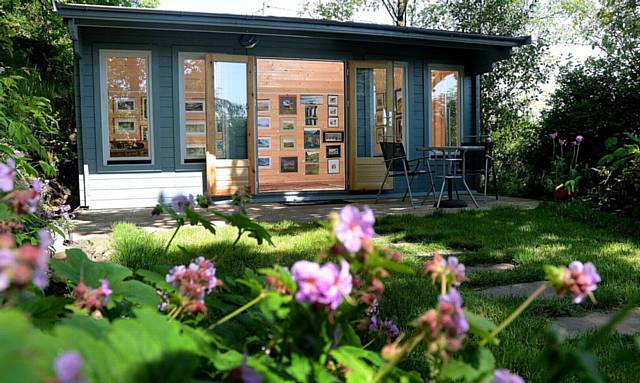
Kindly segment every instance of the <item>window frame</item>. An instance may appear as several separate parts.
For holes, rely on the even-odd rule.
[[[155,141],[153,113],[149,113],[153,108],[153,63],[152,58],[153,54],[151,50],[123,49],[99,49],[98,57],[99,63],[99,87],[100,119],[102,158],[102,164],[104,167],[137,165],[150,166],[155,165]],[[144,57],[147,61],[147,90],[146,94],[147,104],[147,128],[149,155],[145,157],[111,157],[109,145],[109,109],[107,79],[107,57]],[[144,107],[140,104],[140,108]]]
[[[409,70],[410,66],[407,61],[394,61],[393,64],[394,72],[396,67],[403,69],[404,76],[403,81],[403,109],[402,132],[403,136],[402,141],[404,147],[407,152],[408,150],[411,118],[409,118],[410,114],[410,93],[409,89],[410,83],[409,78],[410,74]],[[394,104],[394,121],[393,119],[394,128],[395,130],[396,109]],[[394,96],[395,94],[395,85],[394,87]]]
[[[196,52],[178,51],[178,66],[177,70],[178,84],[178,103],[179,111],[178,115],[179,121],[179,151],[180,165],[202,165],[206,163],[206,142],[205,145],[205,157],[201,158],[188,158],[186,151],[187,147],[186,138],[186,127],[187,121],[186,112],[184,107],[185,103],[184,80],[184,60],[189,59],[202,59],[206,63],[206,52]],[[206,96],[203,100],[204,104],[204,112],[206,117]],[[207,126],[208,122],[205,116],[205,138],[206,136]],[[205,95],[206,93],[206,84],[205,86]]]
[[[457,137],[458,145],[462,143],[464,125],[463,116],[464,116],[463,109],[464,108],[463,101],[464,101],[463,92],[464,67],[460,65],[434,64],[428,64],[427,69],[427,79],[429,84],[427,93],[428,95],[428,129],[429,145],[433,145],[433,101],[432,97],[433,93],[432,76],[432,72],[435,70],[448,71],[456,71],[458,74],[457,84],[458,90],[458,109],[457,113],[458,125],[459,123]],[[444,144],[449,147],[452,142],[448,142]],[[450,139],[450,134],[447,135]]]

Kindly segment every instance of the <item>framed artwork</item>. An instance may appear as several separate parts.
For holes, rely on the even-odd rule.
[[[381,110],[385,109],[386,106],[385,101],[385,93],[383,92],[378,92],[380,93],[376,93],[376,110]]]
[[[257,159],[258,168],[269,169],[273,166],[271,166],[272,161],[271,160],[271,156],[259,156]]]
[[[305,125],[308,126],[317,126],[318,116],[318,107],[315,105],[306,105],[305,108]]]
[[[186,157],[192,159],[205,157],[205,145],[203,144],[199,145],[193,144],[195,145],[187,145],[185,149],[186,151]]]
[[[281,123],[281,130],[286,131],[290,131],[295,130],[295,120],[288,119],[286,120],[282,120]]]
[[[380,110],[376,111],[376,117],[375,124],[378,126],[382,126],[386,125],[385,118],[385,114],[383,110]]]
[[[344,133],[342,132],[325,132],[327,131],[323,132],[323,141],[326,142],[344,142]]]
[[[339,128],[339,119],[336,117],[332,117],[328,118],[328,128]]]
[[[327,96],[328,102],[326,103],[330,106],[338,106],[338,95],[329,95]]]
[[[339,174],[340,172],[340,160],[336,159],[331,159],[327,160],[327,168],[328,174]]]
[[[205,100],[189,100],[184,102],[184,108],[185,112],[189,112],[204,113],[205,111]]]
[[[403,130],[403,118],[400,116],[395,119],[395,132],[394,137],[395,135],[396,140],[402,140]]]
[[[203,120],[187,120],[185,123],[185,132],[187,136],[206,136],[206,122]]]
[[[396,114],[402,114],[403,112],[403,98],[402,93],[403,93],[401,88],[399,88],[395,90],[395,96],[396,110]]]
[[[320,173],[320,169],[319,164],[316,164],[313,163],[309,164],[305,164],[305,170],[304,174],[307,175],[319,175]]]
[[[319,163],[320,157],[320,152],[314,152],[306,151],[305,154],[305,162],[314,163]]]
[[[280,160],[280,172],[283,173],[297,173],[298,171],[298,159],[297,155],[292,157],[281,157]]]
[[[301,95],[300,98],[300,103],[302,104],[306,104],[319,105],[323,104],[323,96],[319,95]]]
[[[224,140],[216,140],[215,146],[217,155],[224,155]]]
[[[125,133],[123,134],[135,133],[137,130],[137,124],[135,120],[131,119],[117,119],[115,122],[115,132],[118,133]]]
[[[260,113],[270,113],[271,109],[271,100],[269,99],[258,99],[257,102],[257,112]]]
[[[304,149],[316,149],[320,148],[320,130],[318,129],[305,129],[304,132]]]
[[[269,117],[257,117],[257,123],[258,129],[270,129],[271,127],[271,118]]]
[[[284,96],[279,96],[279,114],[284,115],[293,115],[297,114],[297,97],[294,95],[288,95]]]
[[[339,110],[337,106],[329,106],[328,109],[328,116],[331,117],[338,117],[339,113]]]
[[[136,100],[132,98],[127,98],[121,97],[123,98],[115,98],[114,101],[114,112],[119,113],[128,113],[135,112],[136,110]]]
[[[282,137],[280,141],[282,150],[295,150],[296,144],[296,138],[292,136],[288,136],[290,137]]]
[[[148,119],[148,108],[147,97],[145,96],[144,95],[141,99],[142,114],[142,118],[144,119]]]
[[[144,125],[142,126],[141,127],[141,139],[145,141],[148,139],[148,126]]]
[[[258,149],[270,149],[271,147],[271,137],[258,137],[257,142]]]
[[[326,157],[329,158],[337,158],[341,157],[341,145],[327,145],[326,148]]]

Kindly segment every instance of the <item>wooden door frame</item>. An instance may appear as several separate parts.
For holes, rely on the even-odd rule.
[[[350,191],[358,189],[356,184],[357,162],[357,125],[356,90],[356,71],[358,68],[383,69],[387,70],[386,76],[387,80],[386,98],[387,110],[393,111],[393,98],[394,62],[391,60],[350,60],[347,62],[348,68],[348,75],[349,81],[348,85],[349,105],[349,125],[348,123],[349,151],[348,159],[349,163],[349,169],[348,182]],[[388,180],[385,186],[390,182]]]
[[[230,62],[245,63],[247,66],[247,144],[248,178],[247,182],[251,193],[255,193],[256,188],[255,149],[255,57],[251,56],[219,54],[210,53],[206,54],[205,65],[205,83],[206,89],[205,94],[207,130],[206,131],[206,169],[205,173],[207,189],[207,195],[212,196],[221,196],[228,193],[218,193],[217,188],[216,169],[220,161],[228,162],[227,166],[232,166],[237,163],[241,163],[242,160],[224,160],[216,158],[216,150],[215,146],[217,138],[216,119],[214,64],[216,61],[223,62]]]

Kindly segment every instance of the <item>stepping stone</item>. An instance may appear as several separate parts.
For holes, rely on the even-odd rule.
[[[483,272],[501,272],[506,271],[513,270],[517,267],[515,265],[508,263],[499,263],[497,264],[482,264],[470,266],[466,266],[464,270],[468,273]]]
[[[538,287],[547,282],[543,281],[536,281],[538,282],[520,283],[493,287],[477,290],[480,295],[493,298],[508,298],[512,297],[525,298],[535,291]],[[538,298],[552,298],[557,296],[555,292],[552,288],[547,288]]]
[[[458,256],[467,252],[463,251],[457,250],[438,250],[440,251],[430,252],[425,252],[412,255],[415,257],[424,258],[429,258],[433,257],[434,253],[438,253],[442,256],[444,257],[453,256]]]
[[[573,338],[578,336],[586,332],[593,331],[605,325],[616,312],[593,312],[581,317],[559,317],[552,319],[553,325],[566,332],[568,337]],[[620,334],[625,335],[632,335],[640,333],[640,308],[636,308],[629,313],[625,319],[616,326],[615,331]]]

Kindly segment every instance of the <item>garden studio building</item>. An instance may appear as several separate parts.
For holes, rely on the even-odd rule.
[[[155,205],[160,195],[169,198],[178,194],[203,194],[221,200],[246,187],[258,198],[324,198],[377,192],[385,172],[379,141],[402,142],[410,158],[423,156],[415,148],[425,145],[454,145],[464,142],[477,142],[480,130],[480,74],[490,71],[494,62],[510,57],[512,48],[531,42],[529,37],[500,37],[384,25],[291,18],[179,12],[162,10],[55,3],[56,9],[70,28],[76,56],[76,101],[81,205],[94,209],[107,208],[146,207]],[[388,196],[404,190],[401,178],[384,184]],[[415,187],[425,189],[425,181]]]

